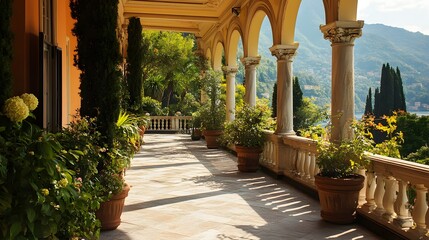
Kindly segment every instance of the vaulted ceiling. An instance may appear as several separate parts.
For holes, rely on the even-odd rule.
[[[134,16],[135,17],[140,17],[144,29],[168,30],[193,33],[197,36],[203,37],[217,26],[221,22],[223,18],[232,15],[231,8],[237,6],[240,1],[232,0],[124,0],[124,14],[126,18]]]

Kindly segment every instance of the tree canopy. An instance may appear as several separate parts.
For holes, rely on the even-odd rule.
[[[204,66],[203,63],[205,62],[195,51],[195,40],[193,35],[188,35],[174,32],[158,31],[143,31],[143,52],[144,56],[143,63],[143,78],[145,95],[162,102],[162,107],[169,107],[171,104],[183,101],[187,93],[192,93],[195,99],[199,99],[200,81],[200,73]]]

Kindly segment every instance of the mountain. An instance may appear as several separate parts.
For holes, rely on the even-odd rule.
[[[389,62],[392,67],[400,67],[408,109],[412,110],[416,102],[423,104],[429,104],[429,36],[419,33],[410,32],[404,29],[378,24],[364,24],[362,37],[355,40],[355,75],[356,111],[363,112],[366,97],[369,87],[379,87],[382,64]],[[324,39],[319,27],[324,21],[324,13],[322,1],[303,0],[298,15],[295,36],[300,45],[293,64],[294,75],[298,76],[305,96],[315,98],[318,104],[326,104],[330,103],[331,69],[331,51],[330,42]],[[276,72],[271,70],[277,60],[272,56],[268,48],[272,46],[272,34],[269,22],[266,17],[261,29],[259,48],[259,53],[262,57],[261,63],[258,69],[258,97],[270,97],[272,93],[272,87],[276,78]]]

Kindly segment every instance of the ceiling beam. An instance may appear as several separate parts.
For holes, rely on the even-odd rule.
[[[124,14],[125,18],[136,17],[138,17],[142,19],[159,19],[177,21],[183,21],[198,22],[202,22],[215,23],[219,22],[219,18],[217,17],[196,16],[175,15],[161,14],[142,13],[136,12],[125,12]]]

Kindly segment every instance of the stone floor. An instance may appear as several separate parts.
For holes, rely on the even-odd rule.
[[[189,135],[176,134],[172,135],[146,134],[144,138],[146,143],[132,162],[132,167],[126,172],[126,180],[132,187],[124,207],[121,225],[114,231],[102,232],[101,240],[170,240],[193,239],[197,240],[212,239],[246,240],[257,239],[270,240],[281,239],[382,239],[359,225],[334,225],[322,221],[319,215],[319,203],[288,184],[283,180],[276,180],[262,172],[252,173],[238,173],[236,166],[236,158],[231,154],[222,150],[208,150],[204,141],[191,141]]]

